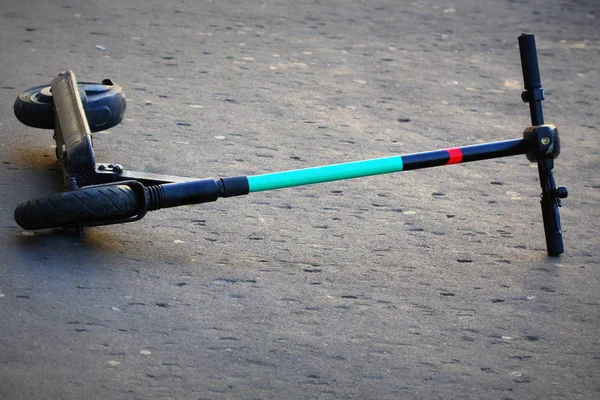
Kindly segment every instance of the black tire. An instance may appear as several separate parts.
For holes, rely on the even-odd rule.
[[[14,106],[14,114],[21,123],[31,127],[43,129],[54,129],[54,123],[53,104],[51,99],[47,99],[41,96],[41,90],[47,88],[47,86],[38,86],[30,89],[20,94],[15,101]]]
[[[105,80],[102,84],[92,83],[79,83],[78,88],[91,132],[97,132],[113,127],[122,121],[126,108],[126,102],[124,93],[121,87],[113,84],[110,80]],[[21,123],[31,127],[43,129],[54,129],[54,117],[52,95],[49,85],[32,88],[21,93],[14,102],[14,114]]]
[[[22,202],[15,210],[14,215],[15,220],[23,229],[32,230],[63,227],[70,227],[78,225],[91,225],[96,223],[127,218],[136,214],[138,207],[138,202],[136,194],[130,186],[118,184],[85,187],[71,191],[58,193],[32,200]]]

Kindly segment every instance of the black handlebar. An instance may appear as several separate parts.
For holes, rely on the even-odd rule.
[[[556,187],[553,172],[554,160],[560,152],[560,143],[558,132],[553,125],[544,125],[544,119],[542,109],[542,102],[546,98],[542,88],[535,40],[535,36],[531,34],[521,34],[518,39],[525,90],[522,94],[523,101],[529,103],[532,124],[533,126],[525,131],[525,139],[531,142],[532,151],[527,156],[532,161],[537,161],[540,183],[542,190],[541,205],[548,255],[557,256],[564,252],[564,248],[559,211],[561,204],[561,198],[565,198],[568,193],[566,187]]]

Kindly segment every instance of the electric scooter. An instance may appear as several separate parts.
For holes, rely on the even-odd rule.
[[[534,34],[522,34],[518,39],[525,89],[522,93],[522,100],[529,104],[532,126],[525,129],[522,138],[474,145],[301,169],[259,175],[197,179],[129,171],[119,164],[97,163],[94,154],[91,133],[112,127],[121,122],[126,108],[126,101],[122,88],[107,79],[99,83],[78,83],[72,71],[63,72],[54,79],[50,86],[36,87],[22,93],[17,99],[14,106],[15,116],[27,126],[54,130],[56,153],[61,169],[66,191],[22,202],[13,213],[16,221],[23,229],[74,228],[83,236],[83,227],[132,222],[142,219],[148,212],[171,207],[215,201],[219,198],[240,196],[258,192],[346,179],[512,156],[525,154],[530,162],[537,163],[541,189],[541,207],[548,255],[557,256],[564,252],[559,210],[561,200],[569,195],[565,186],[556,187],[554,177],[554,160],[560,155],[560,139],[556,126],[544,123],[542,102],[545,98],[541,83]]]

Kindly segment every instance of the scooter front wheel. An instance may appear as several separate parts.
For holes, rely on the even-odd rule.
[[[104,185],[85,187],[70,191],[52,194],[48,196],[22,202],[15,210],[14,215],[15,220],[23,229],[32,230],[65,227],[72,227],[80,225],[93,225],[113,220],[118,220],[134,216],[138,208],[138,198],[133,188],[127,185],[119,184]]]

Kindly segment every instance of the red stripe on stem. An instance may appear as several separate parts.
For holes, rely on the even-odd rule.
[[[449,160],[446,165],[461,163],[463,158],[463,156],[462,152],[460,148],[453,148],[445,150],[448,152],[449,156]]]

